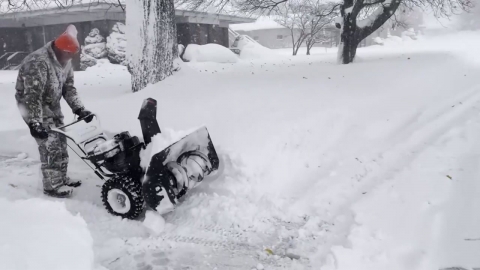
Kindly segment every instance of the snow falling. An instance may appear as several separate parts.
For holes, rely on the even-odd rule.
[[[206,126],[222,163],[219,173],[208,177],[185,197],[173,212],[163,215],[149,210],[136,221],[109,215],[100,198],[102,182],[74,153],[70,152],[69,176],[84,181],[70,199],[55,199],[43,195],[37,147],[19,113],[13,96],[17,71],[0,71],[0,212],[0,269],[31,270],[76,269],[82,270],[181,269],[262,269],[379,270],[472,269],[480,267],[480,144],[480,81],[480,55],[470,48],[480,48],[480,32],[471,31],[411,38],[411,33],[376,40],[377,45],[359,48],[354,65],[337,65],[337,48],[313,47],[311,55],[291,56],[291,48],[271,50],[257,44],[246,44],[240,56],[218,45],[187,45],[185,55],[190,62],[176,62],[182,68],[173,75],[136,93],[131,92],[131,80],[126,66],[112,63],[111,58],[122,64],[126,46],[145,46],[141,41],[124,43],[129,32],[117,24],[115,34],[105,38],[93,30],[83,51],[97,63],[75,74],[75,83],[84,104],[99,117],[102,128],[110,135],[125,131],[142,138],[142,132],[137,118],[143,100],[150,97],[158,101],[157,119],[163,134],[153,138],[158,151],[201,126]],[[73,115],[62,100],[65,122],[73,121]],[[143,153],[143,159],[151,157],[152,152]]]

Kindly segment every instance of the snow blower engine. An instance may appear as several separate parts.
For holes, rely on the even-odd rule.
[[[64,135],[80,149],[80,153],[72,149],[95,173],[99,178],[106,181],[102,187],[101,196],[106,209],[112,214],[126,218],[133,219],[137,218],[147,207],[156,210],[162,214],[173,210],[179,199],[196,186],[207,176],[218,170],[219,166],[219,159],[208,132],[205,127],[199,129],[157,153],[146,153],[142,156],[151,156],[149,166],[141,167],[141,152],[150,150],[146,147],[151,143],[154,136],[161,133],[156,117],[157,109],[157,101],[149,97],[143,102],[139,116],[143,137],[143,143],[137,136],[132,136],[126,131],[115,135],[110,139],[100,126],[100,121],[95,114],[95,120],[88,123],[83,121],[86,117],[80,118],[69,124],[50,130]]]

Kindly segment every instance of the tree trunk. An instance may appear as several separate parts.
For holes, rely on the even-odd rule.
[[[340,62],[343,64],[349,64],[354,60],[359,42],[357,32],[356,20],[351,13],[343,15],[343,25],[341,35],[340,54]]]
[[[149,84],[154,84],[173,74],[173,60],[177,57],[178,51],[177,44],[175,19],[174,0],[131,0],[127,6],[126,12],[127,32],[127,53],[129,69],[132,77],[132,91],[136,92],[141,90]]]
[[[359,42],[355,34],[345,34],[345,36],[342,32],[342,36],[341,49],[342,49],[341,56],[342,64],[348,64],[353,62],[356,54],[356,52]]]
[[[300,47],[301,43],[299,42],[298,44],[294,45],[293,57],[294,56],[296,56]]]
[[[341,8],[341,14],[343,21],[343,25],[335,25],[339,28],[341,28],[341,40],[339,50],[339,61],[343,64],[348,64],[353,62],[355,57],[357,48],[361,41],[367,37],[383,25],[395,12],[398,8],[402,0],[392,0],[388,6],[382,4],[382,7],[378,7],[378,14],[370,24],[361,28],[357,26],[356,18],[360,10],[364,7],[358,4],[362,2],[355,2],[355,7],[352,0],[344,0],[344,4]],[[350,10],[347,13],[346,10]]]
[[[294,56],[296,55],[295,44],[295,38],[293,30],[293,28],[290,29],[292,41],[292,55]]]
[[[310,55],[310,51],[313,46],[313,42],[312,42],[308,40],[307,39],[306,46],[306,50],[307,48],[306,55]]]

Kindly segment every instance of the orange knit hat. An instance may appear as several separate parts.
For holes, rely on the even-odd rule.
[[[69,25],[64,33],[59,36],[54,42],[56,47],[61,50],[67,52],[73,53],[77,53],[78,52],[80,47],[79,43],[77,39],[77,33],[78,33],[75,26],[73,25]]]

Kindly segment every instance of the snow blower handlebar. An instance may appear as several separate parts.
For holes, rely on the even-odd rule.
[[[97,115],[93,113],[90,114],[80,118],[78,118],[72,122],[63,126],[58,127],[55,129],[60,129],[60,130],[75,124],[84,120],[90,117],[91,116],[95,117],[97,120],[98,122],[99,120],[99,119]]]
[[[65,128],[69,127],[78,123],[88,118],[93,116],[99,122],[98,116],[92,113],[91,114],[78,118],[72,122],[68,124],[58,127],[52,128],[48,131],[56,133],[63,135],[74,143],[78,148],[82,154],[80,154],[68,144],[67,145],[77,156],[81,158],[81,160],[85,162],[87,166],[91,168],[100,179],[105,180],[104,176],[112,176],[112,175],[104,172],[97,164],[93,163],[94,166],[90,165],[87,161],[88,160],[87,155],[85,148],[86,145],[98,139],[105,141],[107,141],[107,138],[103,132],[95,132],[90,134],[91,136],[90,138],[88,134],[87,137],[81,138],[82,136],[79,138],[67,131],[65,131]],[[85,134],[89,133],[87,130]]]

